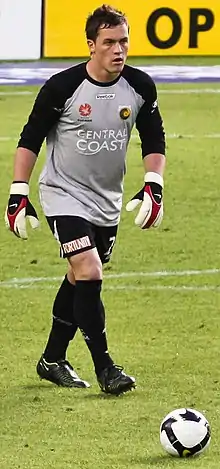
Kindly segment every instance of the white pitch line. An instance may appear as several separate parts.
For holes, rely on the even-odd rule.
[[[2,142],[13,141],[18,140],[18,136],[17,138],[13,137],[4,136],[0,136],[0,142]]]
[[[10,92],[4,91],[0,91],[0,96],[18,96],[31,95],[35,93],[31,91],[8,91]]]
[[[143,290],[151,290],[156,291],[154,290],[159,290],[164,291],[162,290],[183,291],[220,291],[220,286],[211,286],[207,285],[201,286],[192,286],[184,285],[180,286],[164,285],[143,286],[131,286],[121,285],[123,286],[119,286],[113,287],[115,286],[109,286],[105,287],[106,289],[113,290],[138,290],[136,291]]]
[[[194,88],[190,89],[185,88],[181,89],[159,89],[158,87],[158,94],[201,94],[218,94],[220,93],[220,89],[218,88],[204,88],[198,89]]]
[[[220,139],[220,133],[215,133],[199,135],[191,134],[180,134],[174,133],[172,134],[167,134],[166,137],[168,139],[199,139],[197,140],[206,139]],[[2,142],[17,141],[19,137],[0,136],[0,143]],[[132,140],[140,140],[138,134],[132,134],[131,137]]]
[[[179,286],[163,285],[141,286],[122,285],[118,286],[105,286],[103,290],[126,291],[166,291],[189,292],[220,292],[220,286],[211,286],[207,285],[199,286],[191,286],[185,285]],[[38,285],[34,284],[19,284],[15,283],[13,284],[5,284],[1,286],[7,289],[23,289],[36,290],[40,288],[39,283]],[[50,290],[57,289],[56,285],[44,285],[43,288],[45,290]]]
[[[164,89],[160,89],[160,87],[158,84],[158,94],[220,94],[220,88],[188,88]],[[36,95],[37,92],[31,91],[0,91],[0,96],[17,96],[32,95]]]
[[[112,274],[104,274],[104,279],[108,280],[109,279],[129,278],[150,277],[176,277],[189,276],[208,275],[212,275],[220,273],[220,269],[216,268],[215,269],[195,270],[171,271],[165,271],[143,272],[124,272]],[[52,282],[61,281],[64,277],[27,277],[23,278],[14,278],[0,282],[0,288],[8,285],[22,285],[34,283],[45,282]]]
[[[170,134],[167,134],[166,137],[168,139],[208,139],[219,139],[220,137],[220,133],[215,133],[199,135],[191,134],[181,134],[174,133]],[[132,133],[131,138],[136,140],[140,140],[138,134],[133,134]]]
[[[108,274],[103,277],[107,279],[110,278],[118,278],[139,277],[165,277],[170,276],[174,277],[185,276],[206,275],[210,275],[220,273],[220,269],[215,268],[217,269],[194,270],[174,271],[166,271],[144,272],[124,272],[116,274]]]

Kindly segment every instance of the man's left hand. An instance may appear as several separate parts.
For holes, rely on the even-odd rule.
[[[152,227],[157,228],[161,224],[163,217],[163,180],[162,176],[157,173],[153,172],[147,172],[144,179],[145,183],[144,187],[127,203],[126,208],[127,211],[132,211],[141,203],[140,209],[135,219],[135,224],[142,229],[148,229]]]

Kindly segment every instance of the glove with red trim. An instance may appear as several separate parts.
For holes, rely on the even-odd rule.
[[[152,227],[156,228],[161,224],[163,216],[163,180],[162,176],[157,173],[153,172],[147,172],[144,179],[145,183],[144,187],[127,203],[126,208],[127,211],[132,211],[141,203],[140,209],[135,219],[135,224],[142,229],[148,229]]]
[[[30,202],[28,198],[29,192],[29,187],[28,183],[24,182],[12,182],[10,190],[10,195],[8,203],[5,213],[5,219],[6,227],[12,231],[15,235],[23,239],[27,239],[26,218],[28,219],[32,228],[34,229],[39,227],[39,220],[36,212],[34,208]]]

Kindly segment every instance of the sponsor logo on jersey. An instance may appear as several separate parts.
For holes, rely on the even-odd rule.
[[[77,251],[87,247],[91,247],[91,243],[88,235],[83,237],[79,238],[66,243],[62,244],[62,246],[64,253],[69,253]]]
[[[115,94],[113,93],[100,93],[96,95],[96,99],[101,100],[111,100],[115,98]]]
[[[81,116],[86,117],[90,116],[92,109],[90,104],[86,103],[85,104],[81,104],[79,108],[79,112]]]
[[[76,143],[77,148],[80,153],[86,155],[93,155],[105,150],[109,152],[110,151],[121,151],[125,150],[128,142],[128,136],[127,129],[125,128],[121,130],[105,129],[97,131],[79,129],[77,133],[78,139]]]
[[[119,114],[121,118],[121,119],[125,120],[129,118],[131,114],[131,107],[129,106],[119,106]]]

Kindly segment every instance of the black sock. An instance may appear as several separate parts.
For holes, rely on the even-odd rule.
[[[76,281],[74,303],[74,317],[82,332],[93,359],[96,374],[99,375],[103,369],[114,364],[108,353],[107,346],[107,340],[105,330],[105,316],[104,307],[101,301],[100,297],[102,281],[100,280],[85,281],[80,280]]]
[[[66,275],[56,296],[53,307],[53,319],[52,328],[48,340],[44,353],[44,357],[46,361],[51,362],[55,362],[61,359],[65,359],[66,353],[67,348],[70,340],[74,337],[78,327],[75,321],[73,314],[73,308],[75,292],[75,287],[68,280]]]

